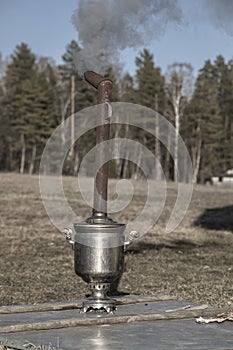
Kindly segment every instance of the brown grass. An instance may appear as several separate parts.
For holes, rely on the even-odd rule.
[[[153,229],[130,247],[126,255],[126,270],[122,278],[119,289],[126,292],[146,294],[157,293],[163,293],[176,295],[178,299],[184,299],[196,302],[222,306],[233,304],[233,230],[232,223],[233,189],[199,186],[195,187],[190,207],[186,216],[181,225],[172,234],[164,235],[164,228],[176,199],[176,186],[168,183],[168,195],[165,208],[158,222]],[[1,197],[0,206],[0,225],[1,229],[0,244],[1,248],[0,253],[0,305],[70,300],[83,297],[88,291],[86,284],[73,272],[73,258],[72,251],[61,234],[52,225],[43,207],[40,197],[37,176],[32,176],[13,174],[0,174],[0,193]],[[75,186],[77,179],[68,177],[64,181],[65,190],[72,206],[84,219],[92,212],[82,200]],[[116,220],[126,222],[134,217],[136,213],[140,211],[145,199],[144,184],[134,182],[136,195],[131,205],[123,212],[115,216]],[[109,185],[112,190],[115,185],[115,181],[111,180]]]

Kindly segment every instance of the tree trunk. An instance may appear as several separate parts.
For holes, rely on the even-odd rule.
[[[155,166],[155,172],[156,180],[159,181],[162,179],[162,170],[160,164],[161,166],[161,149],[159,139],[159,126],[158,115],[156,115],[155,124],[155,155],[156,159]]]
[[[8,139],[10,139],[9,142],[9,151],[6,163],[6,168],[10,171],[14,170],[13,169],[13,156],[12,141],[11,137]]]
[[[158,96],[156,93],[155,98],[155,113],[156,111],[155,120],[155,155],[156,159],[155,168],[155,172],[156,180],[159,181],[162,179],[161,166],[160,167],[161,161],[161,150],[159,138],[159,116],[157,111],[158,109]]]
[[[232,151],[233,147],[233,122],[232,120],[230,127],[230,138],[229,143],[231,147],[230,148]],[[233,163],[233,152],[230,152],[230,164],[232,167]]]
[[[180,124],[179,117],[179,113],[177,107],[175,110],[175,136],[174,153],[174,182],[178,182],[178,151],[179,133]]]
[[[171,139],[170,130],[168,126],[167,131],[167,141],[166,139],[167,146],[165,150],[165,154],[164,167],[164,171],[166,179],[168,182],[170,179],[170,150],[169,152],[171,145]]]
[[[80,163],[79,158],[78,150],[76,148],[75,153],[74,166],[74,170],[73,171],[75,176],[78,172]]]
[[[67,110],[71,101],[69,97],[66,102],[64,106],[61,106],[61,141],[62,145],[64,145],[66,140],[65,139],[65,131],[66,133],[64,122],[65,122],[65,118],[67,113]]]
[[[197,143],[195,155],[195,159],[193,159],[194,169],[194,183],[197,183],[197,179],[200,167],[201,152],[202,142],[200,131],[201,130],[198,130],[197,139]]]
[[[74,156],[74,152],[75,134],[75,76],[76,75],[72,74],[71,79],[71,118],[71,126],[70,124],[71,130],[70,129],[71,134],[70,136],[71,138],[71,142],[70,155],[72,159]]]
[[[128,162],[127,156],[128,158],[128,149],[126,149],[126,152],[125,157],[122,161],[122,162],[121,176],[119,177],[123,178],[126,178],[127,174]]]
[[[120,178],[122,163],[120,158],[116,158],[115,160],[116,168],[116,177],[119,178]],[[120,138],[119,137],[120,135],[121,125],[117,124],[115,124],[115,130],[114,139]],[[114,150],[114,154],[117,155],[119,154],[119,147],[117,143],[115,143]],[[117,115],[116,118],[116,123],[119,122],[119,119]]]
[[[156,176],[156,180],[159,181],[162,179],[161,168],[161,150],[159,138],[159,128],[158,121],[158,117],[156,114],[155,136],[155,155],[156,159],[155,168]]]
[[[25,138],[23,133],[22,132],[20,136],[21,150],[21,157],[20,170],[20,174],[23,174],[24,172],[25,166],[26,150]]]
[[[128,159],[127,159],[129,155],[129,152],[127,147],[125,150],[124,159],[122,159],[121,164],[121,169],[120,178],[126,178],[127,174],[128,163]],[[127,120],[127,124],[125,126],[125,133],[124,137],[125,139],[129,139],[129,131],[128,116],[126,116]]]
[[[136,169],[133,175],[133,179],[136,180],[140,179],[139,178],[139,176],[141,165],[143,153],[142,155],[142,148],[140,148],[140,151],[138,157],[138,163],[136,167]]]
[[[119,178],[120,178],[122,164],[122,160],[120,158],[116,158],[115,160],[116,168],[116,177]],[[121,126],[116,125],[116,129],[115,138],[116,140],[119,136],[119,133]],[[115,152],[114,152],[115,154],[119,154],[118,146],[116,142],[115,147]]]
[[[36,143],[34,143],[32,149],[32,155],[30,164],[29,169],[29,175],[32,175],[34,170],[34,166],[36,155]]]

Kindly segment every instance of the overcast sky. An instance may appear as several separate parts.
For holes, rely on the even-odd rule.
[[[147,46],[150,51],[154,54],[156,65],[161,67],[163,72],[165,72],[167,65],[176,62],[188,62],[193,64],[195,75],[203,65],[205,60],[209,59],[214,60],[217,55],[221,54],[228,60],[233,58],[233,18],[233,0],[178,0],[182,10],[184,19],[182,24],[171,23],[163,34],[159,39],[153,40]],[[52,57],[57,63],[61,63],[61,55],[64,53],[66,45],[73,39],[78,40],[77,32],[71,22],[71,17],[78,5],[78,0],[0,0],[0,51],[4,58],[8,57],[13,51],[16,45],[22,42],[27,43],[33,52],[39,55]],[[134,51],[132,50],[125,50],[121,55],[125,70],[133,73],[135,68],[134,60],[139,50]],[[223,6],[228,3],[230,8],[225,10],[217,7],[217,13],[213,14],[212,7],[207,6],[208,1],[216,4],[218,2]]]

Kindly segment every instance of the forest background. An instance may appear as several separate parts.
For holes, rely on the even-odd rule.
[[[192,160],[194,171],[194,182],[204,183],[214,174],[222,174],[233,167],[233,60],[227,61],[220,54],[214,61],[206,60],[200,70],[196,79],[194,79],[192,65],[187,62],[176,62],[168,66],[166,72],[162,74],[161,68],[156,66],[153,54],[147,49],[143,49],[135,59],[136,69],[134,76],[124,73],[120,66],[109,66],[106,76],[114,82],[113,101],[129,102],[145,106],[158,112],[171,122],[183,139],[189,151]],[[82,50],[74,39],[68,45],[62,58],[63,64],[57,66],[52,58],[36,56],[25,42],[17,45],[9,60],[5,61],[0,57],[0,171],[27,173],[31,174],[38,173],[41,156],[47,140],[56,127],[73,113],[96,104],[96,91],[84,81],[82,76],[75,68],[75,54]],[[144,134],[141,130],[134,128],[125,129],[120,126],[114,126],[112,130],[112,137],[118,136],[140,140],[149,149],[154,153],[161,164],[167,180],[177,181],[174,162],[166,148],[150,135]],[[73,175],[77,173],[83,157],[95,144],[94,129],[78,140],[67,156],[63,168],[64,174]],[[137,178],[140,174],[136,165],[121,160],[110,163],[110,176],[115,178],[126,177],[132,177]],[[169,133],[166,140],[169,145]]]

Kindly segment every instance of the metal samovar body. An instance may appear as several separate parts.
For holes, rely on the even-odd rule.
[[[97,219],[92,217],[84,222],[81,222],[74,225],[75,232],[74,237],[74,253],[75,273],[79,276],[88,284],[92,294],[84,303],[84,313],[90,309],[96,310],[106,310],[107,312],[114,311],[115,307],[115,303],[113,299],[108,296],[112,285],[121,278],[124,268],[124,233],[125,225],[123,224],[117,223],[108,218],[99,216]]]

